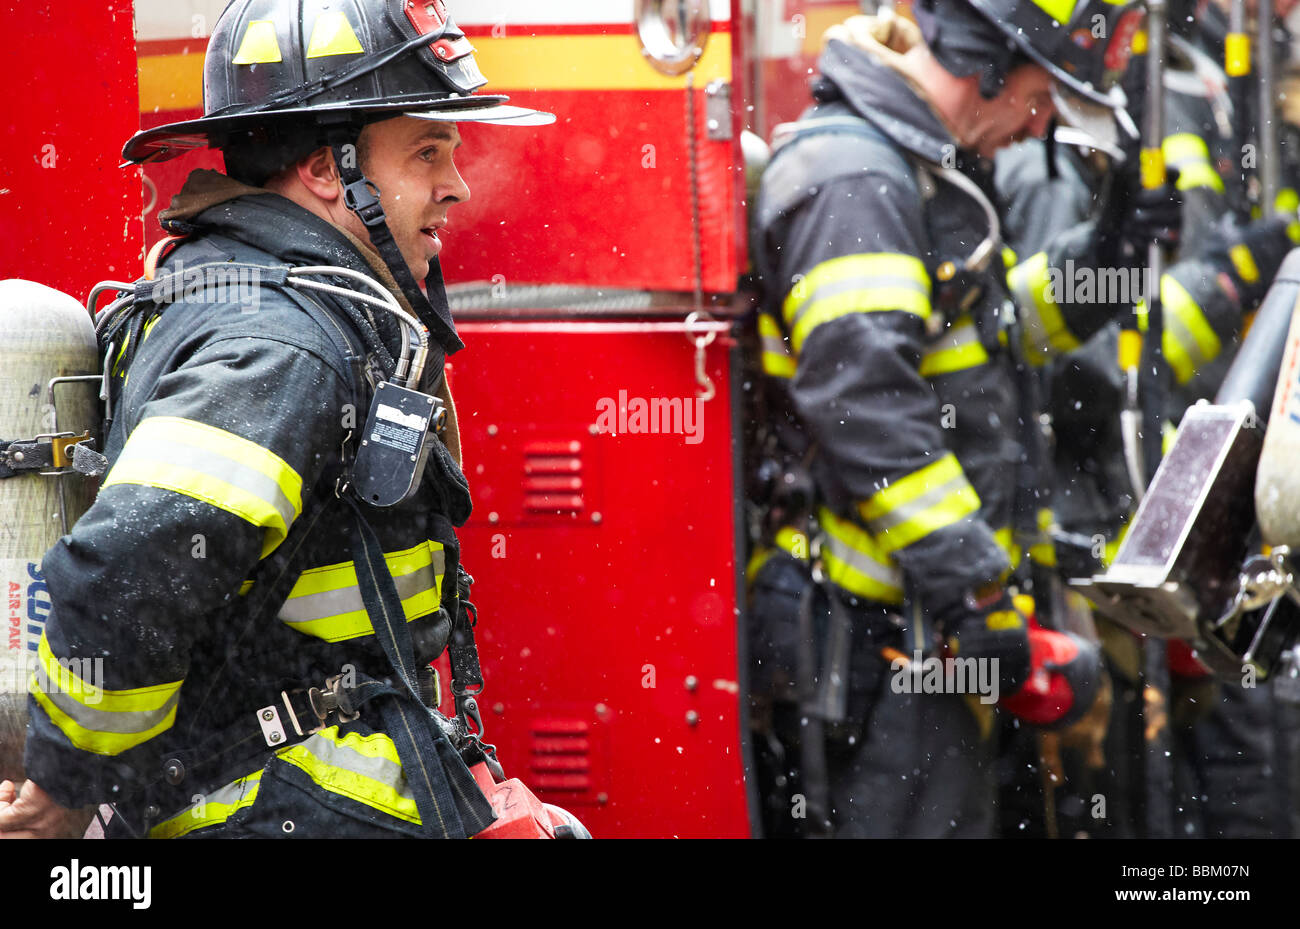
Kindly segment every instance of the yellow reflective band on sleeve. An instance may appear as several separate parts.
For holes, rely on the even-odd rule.
[[[202,501],[233,514],[265,530],[261,555],[264,559],[283,541],[302,508],[302,479],[283,459],[266,449],[242,437],[210,425],[179,417],[149,417],[142,421],[130,435],[119,458],[105,480],[104,488],[121,484],[137,484],[176,492]]]
[[[373,634],[373,628],[361,597],[354,561],[303,570],[277,617],[296,631],[330,642],[337,642]],[[442,543],[427,541],[406,550],[385,554],[385,560],[394,580],[408,622],[437,611],[441,602],[441,590],[445,568],[445,551]]]
[[[1034,4],[1045,12],[1061,25],[1068,23],[1076,8],[1077,0],[1033,0]]]
[[[855,313],[899,311],[915,314],[923,320],[930,316],[930,280],[923,263],[914,256],[898,253],[875,253],[844,256],[826,261],[814,268],[792,288],[784,303],[783,314],[790,331],[790,341],[796,356],[811,332],[822,324]]]
[[[1186,384],[1200,368],[1217,357],[1222,349],[1220,340],[1191,296],[1176,279],[1166,273],[1161,282],[1164,328],[1162,343],[1163,351],[1179,384]]]
[[[246,580],[241,583],[239,590],[239,596],[245,596],[254,585],[254,580]]]
[[[1260,272],[1248,247],[1243,242],[1229,248],[1229,257],[1238,274],[1245,283],[1254,283],[1259,280]]]
[[[1016,252],[1009,246],[1004,245],[1002,249],[1002,255],[1005,267],[1009,268],[1018,263],[1018,257]]]
[[[958,320],[928,346],[918,369],[921,376],[928,378],[981,366],[989,362],[989,356],[980,341],[973,319],[967,316]]]
[[[1193,133],[1180,133],[1166,137],[1162,144],[1163,159],[1169,167],[1179,169],[1180,174],[1176,187],[1181,191],[1202,187],[1208,188],[1218,193],[1224,193],[1224,183],[1212,165],[1207,144],[1203,139]]]
[[[254,20],[249,22],[237,53],[230,63],[237,65],[248,65],[278,63],[283,60],[276,36],[275,22],[268,20]]]
[[[824,572],[827,579],[849,593],[886,604],[901,604],[903,599],[903,579],[899,569],[878,546],[868,531],[852,522],[838,518],[829,508],[821,507],[818,518],[824,533],[824,541],[820,551]]]
[[[58,659],[53,654],[43,633],[38,646],[38,663],[30,681],[30,693],[53,723],[77,749],[103,755],[117,755],[144,742],[173,726],[182,681],[126,690],[109,690],[86,678],[102,674],[102,659]]]
[[[796,369],[796,361],[778,324],[768,313],[760,313],[758,317],[758,331],[760,339],[762,371],[770,376],[789,379],[794,376]]]
[[[755,549],[746,565],[745,574],[746,586],[751,587],[758,574],[775,553],[774,549],[760,546]]]
[[[1014,533],[1011,527],[1007,526],[993,532],[995,540],[1007,555],[1012,570],[1017,569],[1022,561],[1023,555],[1022,549],[1014,540]]]
[[[1286,231],[1293,244],[1300,244],[1300,217],[1295,216],[1300,208],[1300,192],[1292,188],[1282,188],[1276,196],[1274,201],[1275,211],[1280,214],[1289,214],[1294,221],[1288,223]]]
[[[1249,35],[1244,33],[1228,33],[1225,38],[1225,56],[1224,69],[1227,76],[1232,77],[1239,77],[1249,75],[1251,67],[1251,40]]]
[[[937,461],[914,472],[880,491],[859,506],[859,512],[883,553],[888,554],[912,544],[939,529],[958,523],[979,510],[980,502],[978,495],[967,479],[955,456],[948,454]]]
[[[280,759],[301,769],[320,787],[400,819],[417,824],[421,822],[414,799],[409,791],[395,746],[388,736],[378,733],[366,736],[353,732],[340,736],[338,725],[321,730],[305,741],[277,753]]]
[[[169,839],[181,837],[201,828],[224,823],[237,811],[252,805],[257,800],[262,769],[233,782],[202,798],[178,814],[149,829],[149,839]]]
[[[1020,318],[1023,325],[1023,346],[1027,360],[1033,365],[1040,366],[1053,356],[1077,349],[1081,344],[1068,329],[1059,308],[1054,301],[1053,289],[1046,252],[1039,252],[1009,270],[1007,277],[1008,284],[1020,310]]]

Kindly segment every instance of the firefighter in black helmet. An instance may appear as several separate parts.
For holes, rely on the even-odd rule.
[[[74,834],[85,826],[85,809],[112,802],[110,834],[146,836],[467,836],[483,831],[495,818],[469,767],[496,764],[478,740],[473,694],[480,683],[455,532],[471,511],[443,358],[461,347],[438,272],[439,230],[469,191],[453,162],[460,121],[539,126],[552,118],[473,91],[484,85],[469,44],[440,0],[419,4],[373,0],[235,0],[216,24],[205,65],[205,116],[137,134],[124,148],[128,161],[155,162],[207,144],[225,152],[228,174],[196,171],[161,220],[171,239],[145,263],[148,280],[101,322],[101,339],[109,344],[109,469],[96,503],[42,562],[53,602],[33,681],[24,791],[0,785],[0,832],[15,835]],[[436,715],[428,665],[451,643],[457,718]],[[78,660],[94,657],[103,679],[85,680]]]
[[[800,747],[808,818],[842,836],[979,836],[991,834],[994,816],[991,733],[993,706],[1000,698],[1026,695],[1032,662],[1051,649],[1030,648],[1032,638],[1061,633],[1032,629],[1009,595],[1008,576],[1019,561],[1024,469],[1036,418],[1025,411],[1016,361],[1028,330],[1050,329],[1050,320],[1015,325],[1004,275],[1013,258],[1002,247],[997,206],[988,197],[988,158],[1019,138],[1043,135],[1060,98],[1079,108],[1115,108],[1121,99],[1106,85],[1124,69],[1136,14],[1128,5],[1046,0],[929,0],[914,7],[919,27],[890,15],[856,18],[829,34],[813,93],[816,107],[778,133],[756,206],[754,251],[765,294],[759,333],[775,411],[771,431],[787,462],[808,469],[816,490],[807,524],[772,526],[752,570],[753,614],[770,624],[756,633],[758,661],[797,663],[762,643],[806,640],[805,631],[819,631],[811,683],[798,694],[797,728],[777,736]],[[1095,675],[1059,674],[1066,697],[1047,712],[1041,697],[1015,701],[1017,711],[1039,722],[1067,723],[1088,708],[1098,685]],[[1091,644],[1060,651],[1073,656],[1070,671],[1097,667]],[[791,582],[794,565],[821,581],[810,595]],[[805,731],[825,733],[825,752],[809,751]],[[956,681],[957,662],[984,678]],[[815,782],[824,765],[825,798]]]

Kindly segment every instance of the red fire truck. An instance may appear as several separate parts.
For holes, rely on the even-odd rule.
[[[599,836],[744,836],[756,833],[744,718],[742,448],[744,377],[736,334],[748,302],[737,290],[746,266],[746,131],[762,138],[802,109],[822,30],[859,10],[859,3],[809,0],[477,0],[452,3],[451,10],[472,41],[491,91],[558,114],[554,128],[517,134],[466,125],[461,169],[474,194],[453,216],[442,261],[466,349],[450,363],[475,511],[462,536],[464,562],[475,576],[486,689],[482,702],[487,741],[540,798],[571,809]],[[220,167],[220,154],[204,151],[142,170],[119,168],[121,143],[138,129],[200,115],[203,51],[224,0],[69,0],[60,4],[10,1],[0,15],[9,75],[0,197],[0,277],[36,280],[83,299],[96,280],[137,278],[144,250],[161,235],[155,216],[195,167]]]

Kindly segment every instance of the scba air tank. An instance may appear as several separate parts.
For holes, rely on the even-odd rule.
[[[80,433],[88,431],[100,442],[98,390],[92,383],[68,383],[57,387],[57,419],[48,398],[48,385],[52,378],[98,374],[99,367],[97,343],[89,311],[74,298],[44,285],[22,280],[0,280],[0,441],[28,440],[57,431]],[[51,602],[40,565],[44,554],[62,535],[59,483],[63,483],[64,518],[70,527],[90,505],[96,484],[76,474],[52,478],[31,470],[0,480],[0,605],[4,619],[0,642],[0,779],[21,777],[28,681]]]

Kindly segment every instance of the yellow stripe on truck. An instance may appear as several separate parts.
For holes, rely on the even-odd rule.
[[[575,90],[634,91],[680,89],[686,86],[686,76],[672,77],[657,72],[641,55],[635,39],[627,34],[571,35],[472,37],[476,60],[490,80],[490,93],[526,90]],[[203,52],[141,56],[138,64],[141,113],[202,108]],[[728,32],[710,33],[702,58],[693,70],[695,86],[701,89],[714,79],[731,81],[732,41]]]

